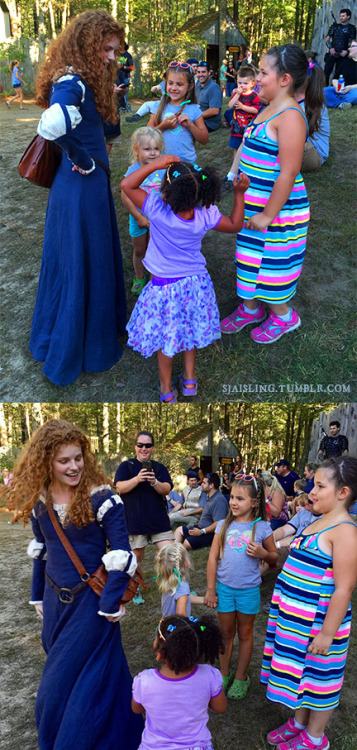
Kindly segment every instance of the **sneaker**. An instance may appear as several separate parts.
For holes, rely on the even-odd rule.
[[[346,110],[351,108],[352,107],[352,103],[348,102],[341,102],[343,103],[339,104],[337,108],[342,110]]]
[[[12,108],[10,107],[10,103],[9,102],[5,100],[5,103],[8,109]]]
[[[305,730],[302,730],[299,735],[286,742],[282,742],[277,746],[277,750],[327,750],[330,748],[330,744],[326,735],[322,735],[322,743],[316,746],[309,738]]]
[[[222,333],[230,334],[238,332],[248,325],[257,323],[263,321],[266,316],[265,309],[261,303],[254,314],[247,313],[244,309],[244,305],[240,304],[233,313],[221,321],[220,326]]]
[[[283,741],[287,741],[295,737],[301,733],[301,729],[296,728],[293,718],[291,718],[282,725],[276,729],[269,732],[266,738],[269,744],[273,745],[277,745]]]
[[[135,122],[141,119],[141,118],[138,114],[134,114],[134,115],[125,118],[126,122],[133,123],[131,122]]]
[[[131,289],[131,293],[137,296],[141,295],[140,294],[147,282],[145,277],[141,279],[138,279],[134,278],[133,283]]]
[[[222,181],[221,186],[221,190],[224,192],[229,192],[233,190],[233,181],[227,178],[229,177],[225,176]]]
[[[301,326],[301,321],[296,312],[292,309],[292,317],[290,321],[285,321],[271,312],[269,316],[259,327],[253,329],[250,334],[251,338],[257,343],[264,344],[269,344],[273,343],[279,339],[285,334],[296,329]]]

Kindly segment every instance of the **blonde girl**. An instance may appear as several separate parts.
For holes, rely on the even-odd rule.
[[[348,509],[357,495],[357,459],[349,455],[325,460],[315,473],[315,485],[308,496],[313,502],[313,512],[321,516],[291,541],[291,551],[277,580],[273,595],[268,622],[261,677],[262,683],[267,685],[267,698],[295,710],[294,717],[267,735],[268,742],[282,750],[328,750],[331,745],[324,731],[334,709],[338,706],[343,682],[351,625],[351,597],[357,579],[357,527],[351,520]]]
[[[24,82],[22,76],[22,74],[19,69],[19,60],[15,60],[10,63],[9,69],[12,79],[12,85],[14,94],[9,100],[5,100],[7,107],[10,108],[10,103],[19,97],[20,103],[20,109],[24,109],[23,104],[23,91],[22,87]]]
[[[288,520],[288,506],[285,492],[283,488],[276,477],[273,476],[270,472],[264,470],[260,473],[265,486],[266,507],[268,515],[271,520],[271,527],[273,530],[285,524]]]
[[[217,609],[225,650],[220,657],[221,672],[223,677],[223,688],[231,700],[245,699],[250,685],[250,679],[247,671],[251,660],[253,645],[253,630],[255,617],[260,609],[260,581],[259,560],[263,560],[269,564],[275,563],[278,557],[271,528],[266,518],[264,485],[259,477],[244,475],[232,484],[230,499],[230,510],[225,520],[218,522],[207,565],[207,591],[204,601],[206,605]],[[235,676],[230,671],[234,637],[238,632],[239,648],[238,663]]]
[[[189,617],[191,613],[191,604],[203,604],[205,598],[190,594],[189,577],[189,573],[191,565],[189,554],[182,544],[177,542],[172,544],[168,544],[161,548],[158,553],[156,559],[156,582],[162,595],[161,603],[162,613],[163,617],[174,614],[181,615]]]
[[[134,277],[131,292],[138,297],[146,283],[145,274],[145,269],[142,262],[146,252],[149,236],[149,220],[122,190],[121,195],[123,204],[129,212],[129,232],[133,245],[133,255]],[[131,139],[132,157],[132,163],[125,174],[125,178],[140,168],[149,164],[160,156],[164,149],[164,142],[161,134],[157,129],[150,127],[142,127],[133,132]],[[165,170],[155,170],[144,179],[140,186],[146,193],[159,192]]]
[[[163,133],[165,152],[178,156],[181,160],[195,164],[197,157],[194,144],[195,140],[203,144],[207,144],[209,136],[200,107],[196,104],[194,75],[190,65],[184,62],[170,62],[166,74],[165,88],[160,102],[156,102],[153,108],[153,112],[147,125],[155,127]]]

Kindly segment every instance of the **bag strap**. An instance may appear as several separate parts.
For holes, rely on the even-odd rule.
[[[96,164],[102,167],[102,168],[106,173],[109,179],[110,179],[111,174],[111,170],[110,169],[105,163],[96,157],[91,157],[95,163]]]
[[[83,581],[87,581],[90,576],[84,567],[79,557],[75,551],[57,520],[53,507],[51,502],[47,507],[48,512],[50,519],[57,534],[67,553]]]

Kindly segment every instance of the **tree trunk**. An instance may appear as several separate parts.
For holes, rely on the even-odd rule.
[[[103,449],[104,453],[108,455],[110,451],[109,430],[109,407],[108,403],[103,403],[102,408],[103,433]]]
[[[51,38],[56,38],[57,35],[56,32],[55,20],[53,7],[52,0],[48,0],[48,5],[50,24],[51,34]]]
[[[219,471],[219,442],[220,438],[219,431],[219,426],[220,408],[219,403],[212,404],[212,470],[215,472]]]
[[[227,17],[226,19],[227,11],[227,0],[220,0],[219,5],[219,66],[222,60],[226,58],[226,49],[227,45],[226,41],[227,35]]]

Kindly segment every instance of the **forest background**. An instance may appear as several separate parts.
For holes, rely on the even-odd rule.
[[[167,464],[173,477],[183,472],[187,466],[187,456],[195,451],[195,444],[212,428],[212,467],[218,469],[220,428],[228,435],[243,458],[246,467],[268,468],[276,461],[283,457],[288,458],[296,469],[302,472],[309,452],[312,424],[322,411],[330,412],[337,404],[282,404],[216,403],[178,404],[167,410],[161,404],[143,403],[129,404],[123,403],[1,403],[0,408],[0,468],[5,466],[12,467],[23,444],[32,434],[35,429],[51,418],[61,418],[73,422],[83,429],[90,438],[92,446],[108,472],[113,474],[119,462],[132,455],[135,436],[139,429],[146,429],[154,433],[156,446],[155,457]]]

